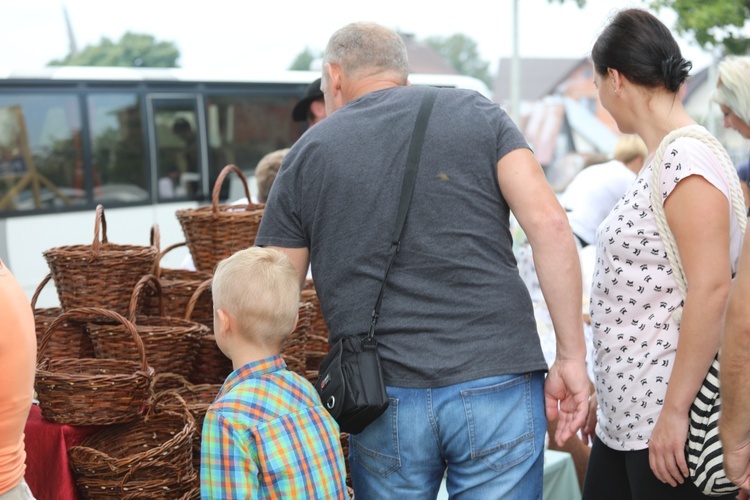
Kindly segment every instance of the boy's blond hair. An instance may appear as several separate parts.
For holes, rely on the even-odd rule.
[[[626,164],[639,157],[645,160],[648,155],[648,150],[646,144],[638,135],[632,134],[627,134],[620,137],[614,148],[614,159]]]
[[[252,247],[238,252],[218,263],[215,270],[212,286],[214,311],[221,309],[234,317],[240,334],[249,341],[265,346],[279,347],[292,331],[298,314],[300,297],[299,276],[289,258],[283,253],[277,250],[258,247]]]

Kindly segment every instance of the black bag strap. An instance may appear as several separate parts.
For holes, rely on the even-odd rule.
[[[376,326],[379,316],[387,278],[396,255],[399,250],[401,236],[412,196],[428,121],[430,116],[437,93],[437,89],[433,87],[427,87],[422,99],[421,105],[417,116],[407,157],[407,163],[404,176],[397,219],[393,234],[389,251],[387,264],[381,287],[372,315],[372,319],[368,335],[364,342],[368,343],[373,341]]]

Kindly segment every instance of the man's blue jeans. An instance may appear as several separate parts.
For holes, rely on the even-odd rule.
[[[541,499],[543,486],[543,451],[547,424],[544,409],[544,372],[533,372],[527,374],[490,377],[439,388],[425,389],[387,387],[390,404],[388,410],[361,433],[350,437],[349,458],[355,496],[358,500],[383,499],[394,500],[435,499],[447,467],[446,489],[452,499]]]

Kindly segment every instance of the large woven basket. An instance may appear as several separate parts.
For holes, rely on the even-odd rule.
[[[219,196],[222,184],[229,173],[236,172],[243,184],[247,200],[251,199],[246,179],[239,168],[234,165],[227,165],[219,174],[213,189],[211,206],[177,210],[176,215],[182,227],[196,270],[212,273],[217,263],[238,251],[253,246],[263,213],[263,205],[256,205],[249,202],[245,205],[219,205]]]
[[[70,319],[60,325],[54,337],[49,340],[46,351],[46,356],[54,359],[77,358],[94,358],[94,352],[91,340],[86,331],[85,323]],[[48,274],[36,289],[31,300],[31,306],[34,312],[35,325],[38,347],[40,346],[43,335],[55,319],[63,312],[62,308],[36,308],[36,303],[40,294],[44,287],[51,279],[51,274]]]
[[[193,384],[180,375],[168,373],[162,373],[155,376],[152,382],[152,392],[158,395],[165,391],[170,391],[179,394],[184,400],[188,409],[196,420],[196,431],[193,438],[193,467],[199,470],[200,466],[201,435],[203,422],[209,406],[214,401],[222,386],[221,384]],[[174,401],[171,405],[165,401],[163,408],[176,410]]]
[[[195,487],[196,475],[192,463],[192,441],[196,428],[194,419],[183,399],[175,393],[165,392],[155,397],[144,419],[124,425],[109,427],[87,438],[78,446],[71,447],[68,451],[71,465],[76,474],[76,481],[80,495],[84,498],[173,498],[179,498]],[[160,403],[169,398],[176,399],[180,404],[180,411],[164,408]]]
[[[156,290],[156,298],[163,296],[159,282],[154,275],[144,275],[134,287],[129,308],[129,320],[134,326],[143,343],[149,365],[158,373],[169,372],[186,376],[192,369],[199,339],[208,333],[207,328],[201,324],[179,318],[165,316],[161,307],[159,316],[136,315],[138,301],[146,285],[151,284]],[[120,324],[92,323],[87,326],[97,358],[115,358],[135,361],[139,355],[132,342],[128,331]]]
[[[150,272],[159,251],[153,246],[120,245],[108,242],[106,222],[103,205],[96,207],[94,238],[92,245],[73,245],[57,247],[47,250],[43,254],[50,268],[62,308],[66,310],[82,307],[97,307],[112,310],[122,315],[127,315],[131,292],[139,278]]]
[[[132,323],[115,312],[99,308],[80,308],[65,312],[55,319],[44,334],[38,350],[35,388],[43,418],[54,422],[73,425],[105,425],[128,422],[139,418],[149,398],[149,391],[153,370],[147,363],[143,344]],[[51,359],[46,356],[46,350],[54,334],[68,321],[80,321],[101,320],[102,317],[121,323],[128,333],[139,354],[139,361],[88,358],[72,359]]]
[[[222,384],[226,378],[233,370],[232,362],[221,351],[218,347],[213,333],[208,333],[199,339],[196,355],[193,364],[193,369],[188,377],[190,382],[196,384]],[[199,302],[200,297],[211,289],[212,279],[208,279],[199,286],[190,300],[186,311],[185,318],[190,321],[196,311],[194,308]],[[210,331],[213,332],[213,314],[211,314]]]
[[[185,241],[168,247],[161,252],[155,262],[152,273],[158,278],[161,286],[161,298],[163,305],[163,315],[170,317],[184,317],[189,301],[200,284],[211,278],[211,274],[206,272],[177,269],[162,268],[160,265],[161,261],[166,254],[175,249],[186,246]],[[210,292],[200,295],[194,307],[193,317],[196,322],[206,324],[206,320],[211,320],[213,312]],[[159,298],[147,290],[143,298],[143,307],[141,311],[145,316],[156,316],[162,314],[159,310]]]

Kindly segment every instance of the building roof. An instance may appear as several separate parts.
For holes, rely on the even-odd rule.
[[[538,100],[553,93],[556,86],[566,77],[582,62],[583,58],[522,58],[520,62],[521,78],[521,100],[530,101]],[[510,99],[510,79],[512,62],[510,58],[501,58],[496,79],[494,85],[494,96],[496,102],[502,102]]]
[[[436,51],[427,45],[416,40],[413,34],[400,33],[406,47],[410,69],[410,73],[449,74],[458,75],[458,71],[450,64]]]

